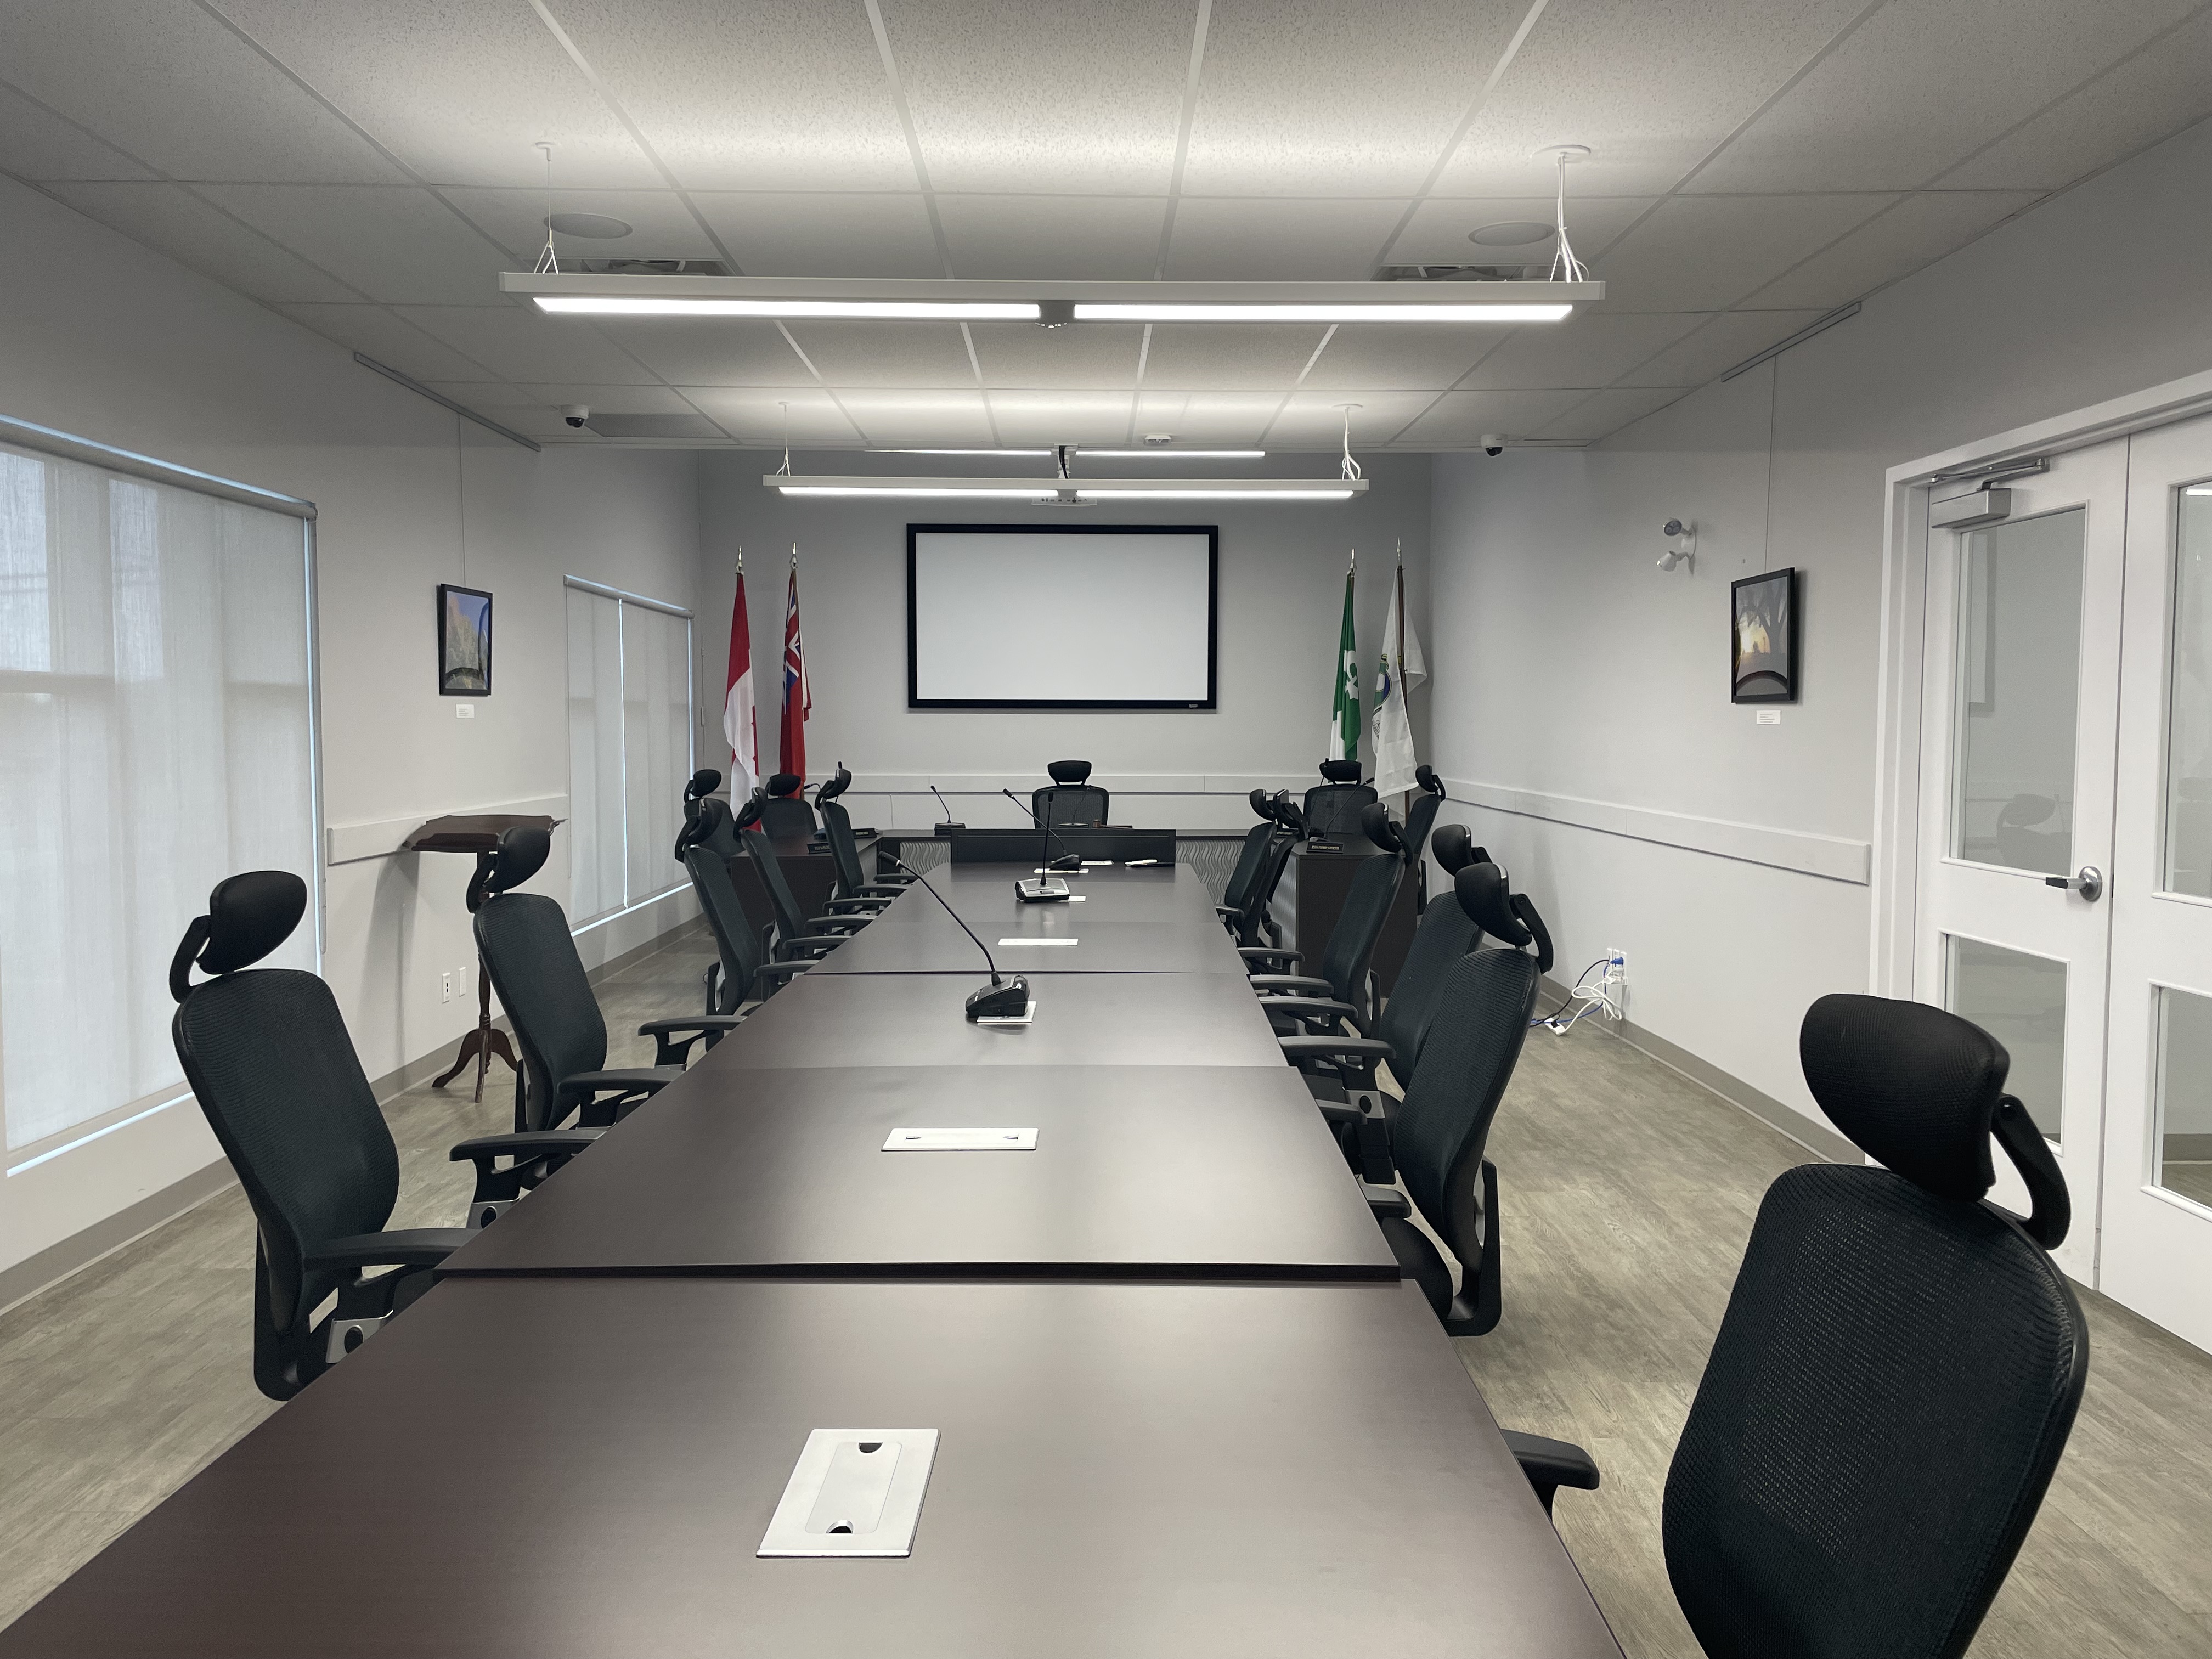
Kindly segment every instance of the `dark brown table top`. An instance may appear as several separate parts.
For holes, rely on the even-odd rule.
[[[455,1273],[837,1271],[1022,1276],[1397,1278],[1400,1268],[1302,1081],[1280,1063],[1272,1067],[881,1067],[696,1071],[641,1109],[447,1262]],[[884,1152],[894,1128],[1035,1127],[1035,1151]]]
[[[1426,1304],[1411,1285],[1204,1285],[643,1279],[447,1281],[216,1462],[3,1633],[0,1655],[475,1659],[664,1659],[753,1654],[787,1659],[1097,1659],[1387,1655],[1395,1659],[1617,1659],[1619,1647]],[[941,1437],[908,1559],[761,1559],[754,1554],[808,1432],[837,1427],[936,1428]]]
[[[1211,896],[1195,872],[1176,867],[1099,870],[1065,877],[1074,895],[1071,901],[1024,904],[1014,896],[1014,881],[1030,870],[1012,866],[970,865],[930,872],[927,878],[945,905],[910,889],[849,943],[831,952],[817,971],[833,974],[964,972],[974,970],[981,958],[945,908],[955,911],[991,950],[1001,969],[1030,975],[1097,972],[1243,972],[1234,941],[1213,914]],[[1075,939],[1073,945],[1000,945],[1007,939]]]
[[[1035,1018],[1027,1026],[988,1027],[965,1021],[964,999],[989,981],[980,969],[972,973],[806,975],[795,979],[693,1067],[695,1075],[726,1068],[757,1070],[837,1066],[1278,1066],[1285,1065],[1280,1046],[1243,974],[1064,973],[1032,978]],[[1027,971],[1002,963],[1002,972]]]

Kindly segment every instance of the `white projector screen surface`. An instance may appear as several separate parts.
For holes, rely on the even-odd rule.
[[[909,707],[921,708],[1211,708],[1215,706],[1214,665],[1216,530],[1206,526],[1089,529],[909,525],[908,528]]]

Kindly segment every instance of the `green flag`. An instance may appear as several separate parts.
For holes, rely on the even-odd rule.
[[[1358,759],[1361,722],[1354,611],[1354,563],[1347,569],[1332,710],[1325,759]]]

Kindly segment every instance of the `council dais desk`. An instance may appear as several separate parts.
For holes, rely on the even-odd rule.
[[[637,1110],[447,1261],[446,1274],[828,1271],[854,1273],[1395,1279],[1400,1267],[1299,1076],[1279,1062],[1272,1067],[831,1067],[786,1071],[696,1070]],[[896,1127],[1035,1127],[1035,1151],[883,1151]]]
[[[1618,1659],[1619,1647],[1425,1303],[1412,1286],[805,1282],[687,1279],[445,1281],[0,1634],[0,1655],[51,1659],[690,1659],[690,1656],[926,1659]],[[935,1428],[941,1437],[908,1559],[760,1559],[754,1553],[811,1430]]]

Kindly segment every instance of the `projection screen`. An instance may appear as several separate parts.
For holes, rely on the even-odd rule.
[[[1216,707],[1215,609],[1218,527],[911,525],[908,526],[908,707],[918,708],[1212,709]]]

